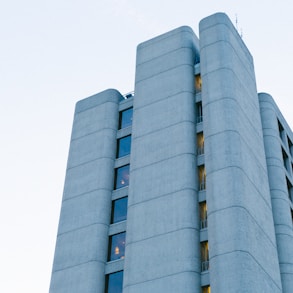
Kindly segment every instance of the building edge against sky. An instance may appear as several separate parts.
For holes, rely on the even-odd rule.
[[[88,292],[109,293],[190,292],[293,292],[293,232],[292,228],[293,172],[293,134],[273,100],[267,93],[257,94],[253,60],[241,37],[225,14],[217,13],[202,20],[199,25],[199,40],[189,27],[182,27],[140,44],[137,49],[135,95],[122,96],[117,90],[108,90],[78,102],[75,111],[50,288],[50,292]]]

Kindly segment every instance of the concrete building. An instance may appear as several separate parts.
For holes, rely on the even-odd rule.
[[[218,13],[202,20],[199,25],[199,39],[189,27],[182,27],[140,44],[137,49],[135,88],[134,94],[122,95],[116,90],[107,90],[80,101],[76,105],[50,289],[50,293],[196,293],[293,292],[293,231],[292,227],[293,193],[293,134],[270,95],[257,92],[252,56],[226,14]]]

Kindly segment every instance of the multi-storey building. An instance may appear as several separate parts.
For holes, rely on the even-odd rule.
[[[293,134],[273,100],[267,93],[257,94],[252,55],[226,15],[219,12],[202,20],[199,25],[199,40],[189,27],[182,27],[140,44],[137,49],[135,92],[123,96],[117,90],[107,90],[78,102],[75,111],[50,291],[50,293],[92,293],[153,293],[238,292],[293,293],[293,231],[292,227],[293,173]]]

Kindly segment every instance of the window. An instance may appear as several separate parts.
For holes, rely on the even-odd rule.
[[[205,286],[203,287],[202,288],[202,293],[210,293],[211,292],[210,287],[211,286]]]
[[[125,240],[126,232],[121,232],[123,233],[115,234],[109,237],[109,250],[108,261],[119,260],[117,259],[122,259],[124,258],[125,250]]]
[[[199,102],[197,103],[196,104],[196,111],[197,123],[201,123],[203,121],[203,117],[202,104],[203,103]]]
[[[204,153],[204,137],[203,132],[201,132],[197,134],[197,154],[199,155],[203,155]]]
[[[117,144],[117,158],[119,158],[130,154],[131,146],[131,135],[128,135],[128,136],[118,139]]]
[[[112,201],[112,210],[111,223],[115,223],[126,220],[127,216],[127,211],[128,197],[125,197]]]
[[[132,125],[133,108],[130,108],[120,112],[119,121],[119,129],[125,128]]]
[[[293,187],[291,183],[287,177],[286,178],[287,183],[288,195],[291,201],[293,201]]]
[[[208,241],[203,241],[205,242],[201,242],[201,256],[202,266],[201,270],[203,271],[207,271],[209,268],[209,254]]]
[[[201,92],[202,86],[202,82],[200,74],[196,74],[198,75],[195,75],[195,89],[196,93],[197,93]]]
[[[205,286],[203,287],[202,288],[202,293],[210,293],[211,292],[210,287],[211,286]]]
[[[117,189],[128,186],[129,184],[129,169],[130,165],[129,164],[115,169],[115,184],[114,188]]]
[[[285,150],[282,148],[282,153],[284,166],[287,171],[289,172],[289,165],[290,167],[289,162],[288,156]]]
[[[288,143],[289,151],[292,157],[293,157],[293,144],[291,140],[290,140],[288,136]]]
[[[283,141],[284,137],[284,129],[280,122],[278,120],[278,123],[279,135],[282,141]]]
[[[204,229],[207,228],[207,206],[206,202],[202,202],[201,204],[200,202],[200,229]]]
[[[118,271],[120,272],[117,272],[106,275],[106,288],[105,293],[122,293],[123,287],[123,271]]]
[[[205,190],[206,188],[206,177],[205,168],[202,164],[202,166],[199,166],[198,170],[199,180],[199,190]]]

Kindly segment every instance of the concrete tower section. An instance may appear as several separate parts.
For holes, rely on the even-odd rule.
[[[263,140],[261,120],[252,58],[241,38],[228,18],[225,14],[219,13],[201,20],[199,27],[203,112],[204,122],[206,178],[206,191],[208,210],[208,231],[210,262],[210,280],[212,292],[222,293],[227,292],[260,292],[273,293],[282,292],[271,202]]]
[[[111,197],[113,188],[114,166],[116,155],[116,137],[118,122],[118,105],[121,95],[115,90],[107,90],[77,103],[75,111],[66,175],[55,253],[50,289],[50,293],[83,293],[104,292],[105,280],[105,265],[107,260],[108,246],[108,232],[111,210]]]
[[[183,292],[188,293],[199,292],[201,284],[200,273],[199,224],[196,175],[195,135],[196,131],[195,125],[194,68],[195,59],[198,52],[198,39],[189,27],[182,27],[139,45],[137,51],[135,86],[135,97],[133,107],[132,149],[131,153],[126,246],[125,256],[123,293],[160,293],[164,292],[173,293]]]
[[[217,13],[200,21],[198,39],[189,27],[183,26],[140,44],[137,49],[135,92],[122,96],[117,90],[107,90],[78,102],[75,111],[50,288],[50,293],[243,293],[250,292],[277,293],[293,293],[293,287],[293,134],[271,97],[267,94],[257,94],[253,60],[241,37],[225,14]]]
[[[293,150],[292,145],[293,137],[292,132],[286,122],[275,103],[270,95],[263,93],[259,94],[260,106],[263,127],[263,131],[269,180],[273,213],[278,251],[281,276],[283,288],[283,293],[288,293],[293,292],[293,241],[292,218],[291,210],[293,195],[292,191],[293,181],[293,166],[289,158],[293,156]]]

